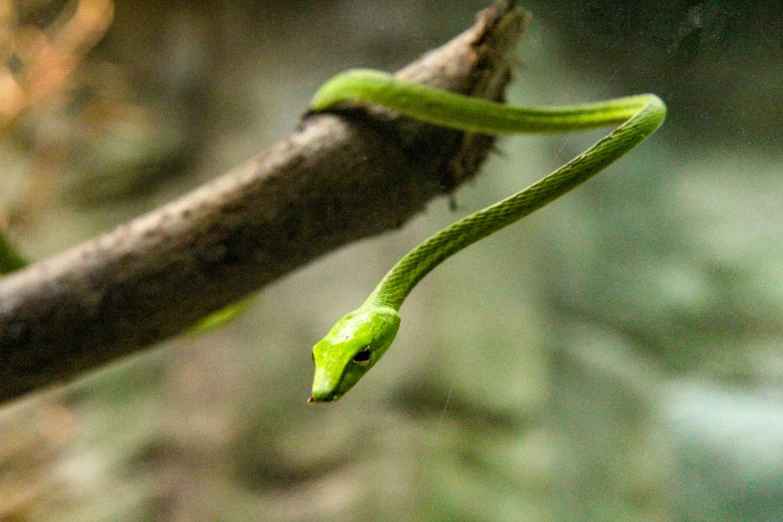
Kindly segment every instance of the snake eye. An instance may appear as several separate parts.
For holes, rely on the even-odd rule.
[[[353,363],[359,366],[368,366],[372,359],[371,354],[371,350],[369,346],[367,346],[355,354],[352,360]]]

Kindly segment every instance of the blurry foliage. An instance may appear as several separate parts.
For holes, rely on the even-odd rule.
[[[183,116],[175,98],[170,98],[168,108],[151,103],[154,86],[144,89],[132,64],[116,64],[111,53],[103,51],[99,45],[114,19],[115,7],[111,0],[54,0],[21,2],[3,1],[0,7],[0,50],[3,66],[0,72],[0,149],[3,153],[4,176],[0,184],[2,222],[17,236],[33,230],[32,226],[51,208],[54,198],[65,198],[92,205],[149,191],[187,165],[192,154],[196,132],[185,133]]]
[[[10,223],[35,221],[37,215],[48,207],[54,194],[54,188],[66,167],[68,156],[68,147],[78,135],[79,126],[72,111],[86,85],[84,74],[90,68],[85,63],[88,54],[105,34],[113,18],[113,4],[110,0],[48,1],[15,2],[8,0],[0,3],[0,52],[3,58],[0,70],[0,124],[3,151],[8,165],[8,156],[22,157],[26,167],[22,182],[23,188],[13,201],[2,202],[16,206],[10,213]],[[3,183],[8,186],[9,180],[4,178]]]
[[[55,472],[63,449],[74,442],[77,430],[72,413],[61,404],[62,395],[49,400],[32,411],[23,407],[7,407],[0,411],[0,522],[21,522],[45,519],[52,511],[58,509],[58,504],[65,494],[65,485]]]
[[[16,248],[11,244],[2,232],[2,227],[0,227],[0,275],[5,274],[23,267],[27,264],[27,261],[18,253]]]
[[[0,50],[4,65],[0,70],[0,113],[3,128],[10,127],[24,112],[32,110],[61,110],[73,96],[74,81],[78,86],[78,79],[71,76],[84,60],[87,54],[104,35],[112,20],[113,12],[113,2],[106,0],[82,0],[71,2],[45,1],[27,1],[17,2],[5,0],[0,3]]]

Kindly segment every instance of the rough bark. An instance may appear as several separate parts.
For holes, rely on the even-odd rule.
[[[304,117],[299,130],[251,161],[175,201],[63,253],[0,279],[0,401],[75,377],[82,372],[134,352],[182,331],[216,310],[243,297],[317,257],[352,241],[400,227],[436,196],[447,193],[474,175],[493,146],[493,137],[472,135],[427,125],[378,110],[356,110]],[[474,96],[502,100],[510,75],[514,47],[528,16],[512,2],[499,2],[478,15],[476,24],[452,41],[422,57],[398,73],[403,78]]]

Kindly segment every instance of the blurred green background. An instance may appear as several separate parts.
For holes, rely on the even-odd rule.
[[[442,199],[398,232],[350,246],[264,289],[246,312],[231,324],[203,335],[178,338],[72,384],[0,409],[0,521],[290,521],[443,520],[476,521],[778,521],[783,519],[783,233],[783,8],[779,1],[527,2],[535,17],[520,47],[520,66],[507,98],[517,104],[576,103],[647,91],[660,95],[669,104],[670,119],[651,140],[586,185],[520,223],[449,260],[420,285],[402,308],[402,330],[384,362],[339,403],[323,407],[306,406],[312,370],[309,349],[341,315],[357,306],[400,255],[439,228],[534,181],[588,147],[601,133],[503,138],[481,177],[456,193],[456,212]],[[251,157],[292,131],[319,83],[343,69],[360,66],[394,70],[465,29],[487,2],[365,1],[0,1],[4,70],[0,76],[0,221],[23,253],[41,259],[161,204]]]

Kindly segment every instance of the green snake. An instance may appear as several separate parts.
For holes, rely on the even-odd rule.
[[[361,306],[339,320],[324,338],[315,345],[312,352],[315,369],[310,403],[330,402],[341,398],[376,364],[392,344],[400,325],[399,309],[416,284],[443,261],[470,245],[521,219],[579,185],[624,155],[660,127],[666,115],[666,106],[656,95],[646,94],[581,105],[554,107],[519,107],[460,95],[418,84],[408,83],[385,73],[369,70],[351,70],[332,78],[319,89],[311,102],[311,111],[316,112],[329,110],[347,102],[358,102],[376,104],[423,121],[464,131],[490,134],[532,132],[568,132],[618,124],[615,130],[568,163],[522,191],[459,220],[441,230],[406,254],[384,277]]]

